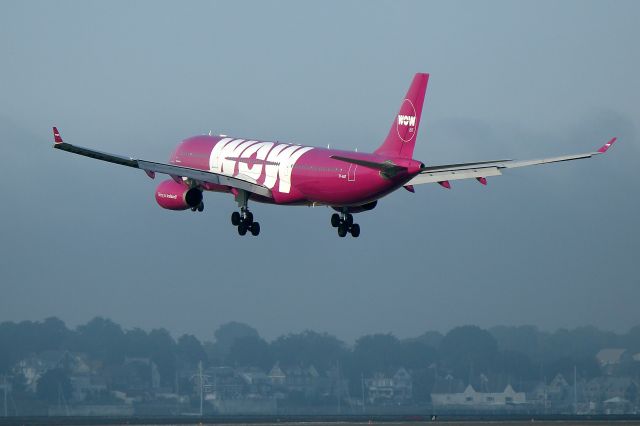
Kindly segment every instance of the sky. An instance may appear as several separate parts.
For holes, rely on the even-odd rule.
[[[367,333],[391,332],[402,338],[472,323],[481,326],[532,324],[546,330],[587,325],[623,332],[640,322],[640,137],[640,26],[639,1],[453,1],[197,2],[125,1],[0,1],[0,181],[0,321],[40,320],[55,315],[72,327],[105,315],[127,328],[166,328],[176,336],[186,332],[211,341],[216,328],[229,320],[252,324],[267,339],[307,329],[329,332],[349,342]],[[414,157],[430,165],[504,158],[524,159],[591,151],[617,135],[619,141],[604,157],[507,171],[484,187],[473,181],[452,182],[452,190],[421,184],[415,194],[400,190],[382,199],[375,210],[355,215],[363,230],[360,238],[338,238],[329,221],[332,209],[252,204],[251,208],[263,231],[258,238],[238,236],[228,217],[237,207],[229,194],[205,194],[205,213],[164,211],[155,204],[153,191],[160,180],[150,180],[144,172],[52,150],[51,126],[58,126],[66,142],[139,158],[164,162],[180,139],[207,132],[372,152],[383,140],[415,72],[431,73]]]

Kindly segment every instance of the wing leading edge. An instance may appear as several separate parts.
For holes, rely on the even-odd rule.
[[[217,184],[231,187],[257,194],[265,197],[272,198],[272,193],[268,188],[251,181],[236,177],[232,177],[207,171],[163,163],[152,162],[106,153],[99,151],[70,144],[63,141],[56,127],[53,127],[54,139],[55,143],[54,148],[84,156],[116,164],[140,169],[145,171],[149,177],[154,178],[156,173],[166,174],[170,176],[175,180],[179,181],[183,178],[191,179],[197,182]]]
[[[424,167],[421,172],[406,184],[406,186],[429,183],[441,183],[453,180],[468,179],[476,179],[483,183],[487,181],[483,180],[487,177],[502,175],[502,169],[507,169],[523,167],[589,158],[604,153],[617,141],[615,137],[595,151],[579,154],[568,155],[531,160],[522,160],[518,161],[510,160],[499,160],[457,164],[433,166]]]

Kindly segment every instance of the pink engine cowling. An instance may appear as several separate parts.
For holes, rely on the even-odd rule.
[[[160,183],[156,189],[155,196],[157,203],[163,208],[171,210],[184,210],[197,207],[201,203],[203,198],[202,191],[197,188],[190,188],[183,184],[170,179]]]

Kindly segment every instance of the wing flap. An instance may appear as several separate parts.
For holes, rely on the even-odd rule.
[[[158,173],[189,178],[200,182],[204,182],[233,187],[239,189],[260,195],[265,197],[272,198],[272,193],[268,188],[251,181],[236,177],[232,177],[224,175],[196,169],[162,163],[151,162],[143,160],[137,160],[138,168],[150,172]]]
[[[483,168],[469,169],[457,171],[447,171],[423,173],[419,174],[410,180],[406,185],[413,185],[431,183],[436,183],[444,181],[447,181],[476,178],[484,178],[492,176],[498,176],[502,174],[498,167],[485,167]]]

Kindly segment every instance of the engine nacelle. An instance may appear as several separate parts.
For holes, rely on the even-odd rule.
[[[160,183],[156,189],[155,196],[157,203],[163,208],[171,210],[184,210],[197,207],[201,203],[203,198],[202,191],[197,188],[190,188],[184,184],[176,182],[170,178]]]

